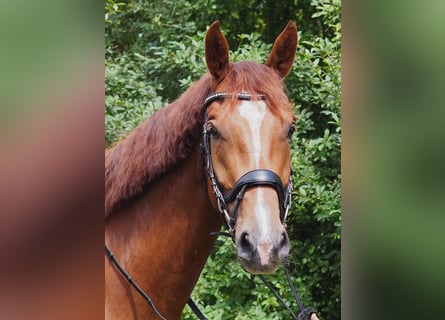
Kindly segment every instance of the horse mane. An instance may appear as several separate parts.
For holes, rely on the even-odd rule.
[[[145,187],[165,173],[178,162],[187,158],[198,140],[203,119],[203,113],[202,106],[210,90],[211,77],[207,74],[197,81],[176,100],[158,111],[136,127],[128,136],[106,152],[105,157],[105,219],[119,206],[142,193]]]
[[[215,91],[261,93],[265,94],[272,111],[284,108],[285,112],[290,112],[290,104],[285,94],[276,88],[284,88],[280,76],[270,68],[257,63],[244,61],[232,64],[228,73],[224,80],[218,85],[214,84],[212,77],[208,73],[198,80],[175,101],[156,112],[138,126],[124,139],[106,151],[105,158],[105,220],[118,208],[138,196],[151,184],[166,173],[179,162],[188,158],[195,145],[199,141],[204,112],[203,103],[210,92]]]

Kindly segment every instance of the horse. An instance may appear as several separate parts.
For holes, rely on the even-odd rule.
[[[274,42],[271,52],[264,64],[248,61],[230,62],[228,43],[217,20],[209,28],[205,37],[205,59],[208,72],[195,82],[176,100],[156,112],[132,131],[129,136],[105,152],[105,242],[126,271],[149,296],[159,312],[167,320],[179,319],[214,244],[218,232],[225,223],[235,243],[239,262],[244,269],[253,274],[272,274],[288,255],[290,246],[284,223],[290,204],[292,181],[290,138],[295,128],[295,117],[292,104],[284,92],[283,78],[290,72],[295,56],[297,44],[297,27],[291,20]],[[126,280],[105,255],[105,319],[158,319],[156,313]]]

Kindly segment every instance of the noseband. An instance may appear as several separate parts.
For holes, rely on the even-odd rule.
[[[292,171],[290,167],[290,177],[287,186],[283,186],[281,179],[275,172],[267,169],[256,169],[248,172],[239,178],[230,191],[224,194],[221,190],[220,185],[214,172],[210,146],[210,136],[207,127],[208,116],[206,111],[205,112],[203,130],[202,134],[203,140],[202,150],[204,154],[207,173],[212,185],[213,191],[217,201],[219,211],[223,217],[229,230],[229,234],[233,235],[235,231],[236,222],[238,215],[238,210],[240,203],[247,188],[258,186],[271,186],[277,192],[280,210],[280,219],[282,224],[284,224],[291,205],[292,181]],[[223,100],[227,98],[236,98],[239,100],[252,100],[253,97],[258,100],[265,100],[265,96],[261,94],[253,96],[248,93],[243,93],[233,94],[222,92],[218,92],[208,96],[204,103],[204,109],[207,110],[208,106],[213,102],[219,100]],[[234,202],[231,215],[228,210],[228,203]]]

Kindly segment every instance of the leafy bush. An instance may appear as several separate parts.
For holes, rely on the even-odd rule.
[[[203,40],[207,26],[225,12],[230,12],[226,29],[224,15],[220,17],[223,31],[231,43],[231,59],[235,61],[248,60],[263,62],[269,54],[272,44],[269,36],[263,37],[264,33],[278,35],[289,18],[299,23],[299,45],[292,72],[286,79],[288,94],[298,110],[297,131],[292,140],[292,160],[294,171],[293,203],[287,222],[292,249],[290,258],[294,283],[305,305],[313,305],[323,320],[340,319],[340,237],[341,222],[340,199],[340,145],[341,141],[340,116],[340,0],[308,0],[297,2],[255,0],[258,10],[255,17],[249,14],[246,19],[241,19],[247,8],[243,1],[223,2],[217,3],[213,0],[199,0],[191,3],[181,0],[145,2],[141,0],[117,2],[106,0],[106,102],[105,110],[106,128],[106,144],[110,145],[130,131],[150,114],[176,98],[205,72]],[[209,319],[289,319],[289,315],[258,278],[243,271],[236,260],[234,245],[229,239],[218,239],[193,293],[193,297]],[[288,302],[293,301],[282,269],[268,278]],[[289,9],[279,26],[271,26],[268,7],[273,10]],[[187,307],[182,319],[196,319]],[[239,34],[239,31],[251,31],[251,34]],[[293,302],[293,311],[298,309]]]

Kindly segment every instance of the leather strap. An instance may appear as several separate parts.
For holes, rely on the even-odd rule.
[[[224,199],[227,203],[232,202],[244,186],[248,187],[262,185],[268,185],[274,187],[278,194],[279,202],[282,203],[284,196],[284,188],[280,178],[277,174],[270,170],[266,169],[257,169],[248,172],[241,177],[235,184],[228,194],[224,194]]]
[[[188,302],[187,303],[188,305],[194,313],[198,318],[200,320],[207,320],[207,319],[204,314],[203,314],[195,303],[192,299],[193,298],[189,298]]]

